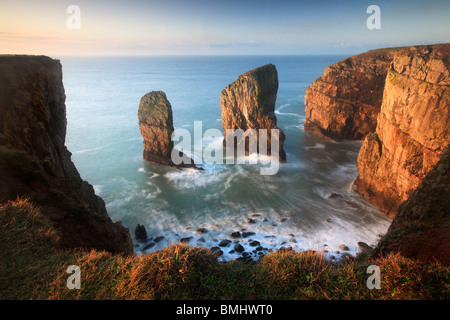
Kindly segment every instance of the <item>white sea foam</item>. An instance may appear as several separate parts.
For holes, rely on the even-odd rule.
[[[320,143],[317,143],[313,146],[306,146],[303,148],[307,150],[312,149],[325,149],[326,147],[325,145]]]

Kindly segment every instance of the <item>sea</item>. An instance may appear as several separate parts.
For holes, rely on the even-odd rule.
[[[296,251],[314,250],[324,253],[327,258],[338,260],[345,255],[355,255],[359,252],[358,241],[375,246],[392,221],[353,190],[353,183],[358,174],[356,163],[361,141],[332,141],[320,138],[304,130],[305,111],[304,94],[307,87],[322,74],[326,66],[341,60],[344,56],[175,56],[129,57],[60,57],[63,68],[63,81],[66,93],[67,123],[66,144],[82,177],[93,185],[96,193],[105,200],[107,212],[113,221],[119,221],[130,230],[136,255],[155,251],[182,240],[193,246],[212,248],[219,247],[222,253],[220,260],[238,259],[242,254],[234,250],[235,243],[241,244],[249,256],[256,260],[260,255],[283,248]],[[194,136],[194,123],[201,121],[203,133],[209,129],[222,130],[220,96],[222,90],[242,73],[269,63],[275,64],[278,72],[279,86],[275,110],[279,127],[285,132],[286,138],[284,145],[288,161],[279,164],[278,172],[273,175],[260,175],[262,163],[206,163],[203,153],[204,148],[220,148],[223,137]],[[185,169],[181,170],[143,161],[143,142],[138,123],[138,110],[140,98],[147,92],[163,90],[172,106],[175,129],[185,129],[192,134],[192,158],[203,170]],[[148,234],[148,241],[136,241],[134,231],[137,224],[144,225]],[[245,233],[246,237],[234,238],[230,236],[235,232]]]

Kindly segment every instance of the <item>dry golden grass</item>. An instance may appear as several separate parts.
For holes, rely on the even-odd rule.
[[[26,197],[0,206],[0,299],[81,299],[85,300],[116,299],[284,299],[449,299],[449,268],[436,264],[422,264],[395,254],[377,258],[350,259],[342,261],[337,265],[325,259],[323,253],[311,252],[276,251],[264,256],[257,264],[251,265],[236,261],[219,262],[216,255],[205,248],[192,247],[185,244],[174,244],[162,250],[139,256],[126,257],[93,250],[65,250],[57,247],[58,236],[50,223]],[[368,276],[366,272],[368,265],[378,265],[381,270],[381,289],[369,290],[365,284]],[[69,265],[78,265],[81,271],[81,289],[69,290],[66,285],[69,275],[66,271]]]

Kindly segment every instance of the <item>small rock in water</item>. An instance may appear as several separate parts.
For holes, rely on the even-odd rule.
[[[241,253],[245,251],[244,247],[240,244],[236,244],[234,247],[234,250],[237,252]]]
[[[156,244],[154,243],[150,243],[146,245],[141,249],[144,251],[151,248]]]
[[[348,205],[350,207],[357,209],[359,208],[359,204],[358,206],[356,203],[346,200],[345,201],[346,205]]]
[[[182,238],[181,237],[180,242],[185,243],[190,242],[188,241],[192,240],[193,237],[191,235],[190,237]]]
[[[249,224],[254,224],[255,222],[253,219],[249,218],[247,220],[248,225]]]
[[[200,228],[196,230],[197,233],[202,234],[206,233],[209,231],[205,228]]]
[[[284,222],[288,220],[288,218],[281,218],[280,217],[279,222]]]
[[[240,238],[241,237],[241,233],[238,231],[231,233],[231,237],[234,238]]]
[[[217,254],[219,256],[223,255],[223,251],[218,247],[213,247],[212,249],[211,247],[211,252]]]
[[[147,233],[145,227],[143,225],[137,224],[135,231],[135,236],[136,240],[140,240],[140,241],[148,239],[147,238]]]
[[[223,240],[219,243],[219,247],[225,247],[229,245],[232,241],[230,240]]]
[[[338,246],[340,247],[339,248],[343,251],[349,251],[349,247],[343,244],[342,244]]]
[[[162,236],[159,236],[155,238],[154,241],[156,243],[157,243],[164,239],[166,237]]]
[[[367,244],[363,242],[359,242],[357,243],[359,248],[363,251],[370,250],[372,250],[372,248]]]
[[[243,232],[242,235],[245,239],[246,238],[252,235],[255,235],[255,232]]]
[[[339,199],[343,198],[343,196],[337,193],[333,193],[327,197],[330,199]]]
[[[259,246],[260,244],[260,242],[255,240],[255,241],[250,242],[249,245],[253,247]]]

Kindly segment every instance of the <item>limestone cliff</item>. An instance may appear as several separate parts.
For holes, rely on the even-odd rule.
[[[65,247],[82,247],[115,252],[132,253],[133,249],[129,231],[119,223],[113,223],[106,213],[104,201],[94,193],[93,187],[81,178],[71,159],[71,154],[65,146],[66,118],[65,93],[62,80],[62,70],[60,62],[44,56],[25,56],[5,55],[0,58],[0,201],[13,200],[18,196],[29,196],[31,200],[40,205],[43,213],[51,219],[59,233],[60,244]]]
[[[143,138],[144,147],[143,156],[144,160],[166,165],[180,167],[186,167],[197,168],[193,160],[182,152],[178,153],[181,159],[182,163],[176,165],[172,160],[172,152],[174,145],[172,139],[172,135],[174,131],[172,107],[164,92],[160,91],[152,91],[143,96],[140,101],[138,112],[139,127]]]
[[[406,48],[397,52],[389,68],[386,78],[381,108],[377,118],[377,125],[375,133],[367,135],[358,157],[358,167],[359,175],[355,183],[355,189],[389,216],[394,216],[399,206],[423,180],[437,162],[450,141],[449,131],[450,125],[450,44]]]
[[[387,233],[378,245],[377,250],[384,253],[391,251],[400,252],[405,256],[418,259],[424,262],[431,262],[438,261],[445,265],[450,265],[450,158],[450,148],[447,147],[436,166],[432,169],[416,190],[412,192],[406,201],[400,205],[399,209]]]
[[[278,88],[278,75],[275,65],[269,64],[264,66],[251,70],[239,76],[236,81],[224,88],[221,94],[222,123],[224,138],[224,147],[228,137],[226,130],[231,129],[235,130],[242,129],[246,134],[251,128],[256,130],[263,129],[267,129],[267,151],[270,155],[272,137],[270,129],[279,129],[279,159],[282,163],[286,161],[286,154],[283,147],[285,136],[283,131],[277,127],[277,119],[274,113],[276,99]],[[248,144],[246,144],[246,149],[248,152]],[[259,135],[257,139],[259,145]],[[242,141],[237,141],[238,145]]]
[[[347,58],[341,61],[326,67],[325,72],[307,88],[305,94],[306,117],[304,125],[305,129],[325,138],[338,139],[363,139],[366,134],[376,131],[377,116],[381,106],[386,75],[390,64],[398,48],[373,50]]]

